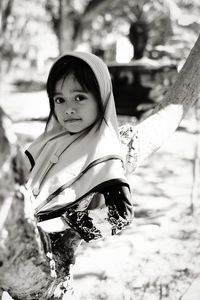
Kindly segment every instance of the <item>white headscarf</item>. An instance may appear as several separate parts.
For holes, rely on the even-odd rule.
[[[86,135],[80,133],[71,135],[52,117],[51,127],[35,141],[31,145],[27,151],[31,154],[35,164],[31,172],[27,186],[32,190],[34,197],[33,203],[35,212],[53,211],[66,206],[68,204],[78,200],[88,194],[100,185],[113,179],[126,182],[124,174],[122,150],[118,134],[118,130],[117,119],[112,89],[110,74],[105,63],[93,54],[81,52],[69,52],[63,56],[72,56],[81,59],[88,64],[93,71],[95,75],[99,85],[103,107],[105,112],[101,124],[97,123],[92,127]],[[55,63],[59,61],[60,57]]]

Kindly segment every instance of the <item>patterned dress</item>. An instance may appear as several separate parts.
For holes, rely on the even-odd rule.
[[[119,182],[116,180],[111,180],[106,187],[106,183],[99,187],[83,198],[72,204],[67,208],[61,209],[60,211],[43,214],[38,214],[36,217],[38,222],[48,220],[59,216],[66,222],[68,226],[79,234],[81,239],[85,240],[87,242],[111,235],[114,235],[122,231],[126,226],[130,224],[133,218],[133,202],[129,186],[125,183]],[[137,166],[138,150],[138,138],[137,133],[132,125],[124,125],[120,127],[119,132],[123,148],[126,155],[126,168],[127,172],[133,172]],[[56,236],[61,233],[52,233],[52,236]]]
[[[133,218],[133,203],[130,191],[129,186],[113,182],[113,186],[109,184],[109,187],[104,186],[97,192],[91,193],[73,205],[62,213],[62,217],[69,226],[69,228],[61,232],[50,233],[46,233],[38,227],[43,245],[46,253],[49,260],[51,272],[51,276],[55,278],[54,283],[61,300],[64,295],[73,295],[72,271],[71,266],[73,266],[75,262],[75,256],[77,249],[82,241],[90,242],[101,238],[105,236],[118,234],[120,232],[130,224]],[[132,172],[136,169],[137,165],[139,150],[138,136],[134,126],[126,124],[119,128],[120,139],[123,146],[126,157],[126,168],[128,173]],[[53,216],[46,216],[47,219]],[[41,221],[39,217],[37,221]],[[45,221],[45,216],[42,217]]]

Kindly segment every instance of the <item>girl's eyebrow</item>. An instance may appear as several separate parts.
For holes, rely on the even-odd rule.
[[[75,92],[88,93],[82,88],[78,88],[76,89],[76,88],[69,91],[71,92]]]
[[[56,95],[61,95],[63,94],[59,92],[55,92],[53,95],[53,97],[58,96]]]
[[[71,89],[70,92],[73,93],[83,93],[87,94],[88,92],[81,88],[76,88],[78,89],[74,88],[76,89]],[[64,94],[61,92],[55,92],[53,96],[62,95]]]

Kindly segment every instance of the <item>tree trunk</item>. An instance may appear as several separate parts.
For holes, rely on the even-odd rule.
[[[6,0],[8,1],[1,0],[0,3],[0,50],[1,48],[0,55],[0,62],[1,60],[0,69],[0,76],[8,71],[10,66],[13,54],[12,52],[12,48],[9,43],[8,32],[8,19],[12,12],[13,0]]]
[[[146,23],[143,21],[136,21],[138,22],[133,22],[130,24],[129,35],[129,39],[134,49],[134,55],[132,59],[141,59],[144,55],[144,54],[148,40],[148,28],[147,23]]]
[[[9,125],[10,121],[0,108],[0,177],[1,175],[0,190],[0,296],[2,291],[6,291],[16,300],[33,300],[38,299],[42,300],[53,299],[61,299],[67,288],[71,292],[71,287],[66,287],[66,278],[69,274],[70,270],[71,257],[74,257],[74,250],[77,246],[76,241],[76,234],[70,229],[68,233],[68,238],[65,242],[65,253],[59,253],[54,255],[54,259],[46,256],[47,252],[44,246],[46,246],[45,240],[45,236],[40,234],[30,213],[28,199],[25,188],[22,187],[25,180],[25,174],[23,164],[18,147],[16,145],[16,141],[14,135],[10,132]],[[65,268],[63,270],[63,264],[65,264]]]
[[[21,167],[15,163],[20,163],[18,158],[17,160],[17,146],[13,144],[9,136],[8,129],[9,131],[8,123],[9,121],[1,109],[0,112],[0,143],[1,147],[0,152],[1,180],[0,203],[0,287],[1,289],[9,292],[14,299],[37,299],[44,295],[52,280],[48,279],[49,269],[46,260],[42,252],[39,248],[38,239],[35,226],[32,221],[28,220],[24,214],[24,200],[23,193],[19,190],[20,185],[16,181],[16,175],[23,174]],[[23,176],[19,179],[23,182]]]
[[[168,139],[171,134],[176,130],[180,123],[183,118],[191,106],[200,99],[200,34],[183,67],[178,74],[176,80],[174,84],[168,91],[165,95],[162,101],[156,106],[149,116],[142,120],[137,126],[138,134],[141,147],[140,148],[140,161],[142,162],[150,155],[154,152],[158,150]]]
[[[59,36],[59,46],[60,54],[62,54],[68,51],[74,50],[75,44],[74,38],[75,30],[76,17],[75,14],[71,0],[61,0],[59,3],[60,7],[60,11],[59,16],[60,14],[59,30],[58,28]]]

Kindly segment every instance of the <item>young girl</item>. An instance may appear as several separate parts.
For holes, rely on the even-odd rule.
[[[199,86],[196,81],[191,79],[198,74],[200,69],[197,63],[196,48],[194,48],[178,76],[173,88],[165,96],[163,100],[146,119],[136,125],[128,124],[121,127],[118,136],[118,129],[110,76],[106,65],[98,58],[92,54],[75,52],[66,54],[57,60],[50,71],[47,83],[47,89],[50,105],[50,112],[45,132],[35,141],[26,152],[31,164],[31,171],[27,186],[31,193],[32,207],[46,252],[49,258],[54,260],[57,279],[61,280],[60,291],[64,292],[68,289],[66,274],[69,274],[69,265],[74,263],[74,252],[81,240],[92,241],[110,235],[116,234],[129,225],[133,217],[133,204],[129,186],[125,174],[125,169],[131,172],[146,158],[158,149],[176,129],[185,114],[199,97]]]
[[[55,271],[66,275],[69,264],[74,263],[74,250],[81,239],[89,242],[110,235],[114,235],[120,232],[131,223],[133,216],[133,203],[129,185],[125,175],[126,158],[119,138],[117,120],[110,76],[106,65],[97,57],[89,53],[72,52],[60,57],[54,64],[50,71],[47,82],[47,91],[49,99],[50,111],[45,131],[39,138],[35,140],[26,152],[31,164],[31,171],[27,186],[31,193],[32,208],[47,252],[56,262]]]

